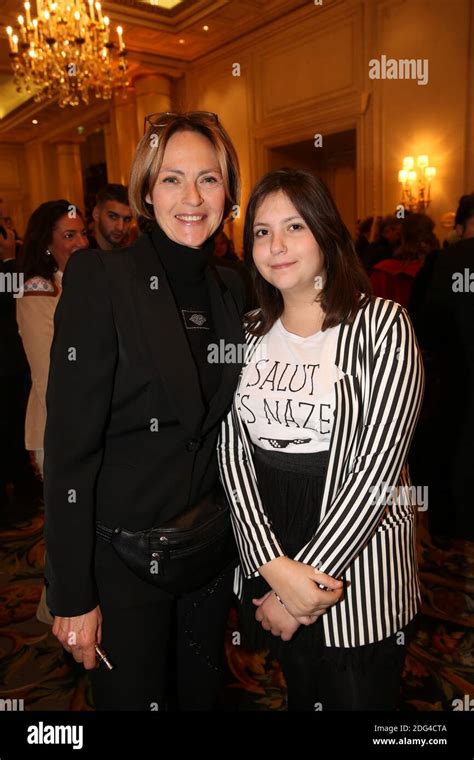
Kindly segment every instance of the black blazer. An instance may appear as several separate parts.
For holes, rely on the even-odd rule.
[[[438,516],[439,526],[451,536],[474,541],[474,514],[473,505],[474,479],[474,445],[472,432],[474,425],[474,288],[470,278],[474,269],[474,238],[462,240],[440,252],[435,262],[430,286],[422,314],[423,344],[431,353],[434,361],[434,373],[439,376],[439,396],[434,412],[432,445],[429,452],[430,472],[430,513]]]
[[[28,369],[28,365],[21,338],[19,334],[16,318],[16,301],[12,292],[8,292],[6,288],[0,288],[0,378],[24,372]],[[16,260],[12,259],[7,261],[0,261],[0,274],[5,277],[5,284],[9,274],[12,278],[16,272]],[[7,403],[7,399],[3,399],[1,403]]]
[[[45,435],[44,485],[46,518],[45,529],[47,556],[45,575],[48,605],[55,615],[70,616],[84,614],[98,604],[128,606],[167,596],[135,576],[116,555],[111,545],[95,538],[95,520],[111,527],[124,527],[134,531],[151,527],[173,517],[207,493],[218,480],[216,445],[221,420],[229,408],[242,364],[224,363],[221,384],[206,414],[201,395],[197,372],[179,312],[158,255],[148,234],[142,235],[132,247],[112,252],[81,250],[72,255],[63,274],[63,291],[56,311],[47,396],[47,421]],[[231,344],[244,344],[240,318],[244,305],[245,294],[239,277],[232,270],[209,267],[205,268],[217,338]]]

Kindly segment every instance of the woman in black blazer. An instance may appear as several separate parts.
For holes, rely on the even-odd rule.
[[[232,568],[228,568],[204,588],[177,597],[137,577],[121,560],[110,543],[95,536],[96,524],[138,531],[161,525],[186,510],[215,488],[218,481],[216,443],[221,420],[230,404],[241,364],[208,362],[209,350],[223,341],[235,347],[243,342],[240,320],[245,294],[237,274],[227,269],[211,268],[207,262],[215,231],[239,198],[239,171],[236,153],[228,136],[214,113],[196,112],[189,114],[158,114],[148,118],[148,129],[138,145],[131,171],[130,198],[132,209],[146,230],[132,247],[112,252],[81,250],[72,255],[63,277],[63,293],[56,313],[47,398],[47,422],[45,439],[46,579],[48,605],[55,617],[53,632],[68,651],[91,672],[96,709],[166,710],[171,705],[173,692],[167,686],[167,667],[173,660],[179,709],[212,709],[217,698],[226,617],[231,596]],[[115,669],[96,668],[95,643],[101,643]]]
[[[416,614],[420,599],[414,540],[416,506],[406,461],[423,394],[423,367],[414,332],[404,308],[392,301],[370,297],[370,285],[358,262],[350,236],[324,184],[309,172],[283,169],[262,177],[250,196],[245,223],[245,254],[255,281],[260,308],[246,315],[247,356],[231,409],[223,424],[219,447],[220,472],[230,502],[241,563],[235,586],[241,600],[241,620],[254,646],[268,646],[281,663],[288,688],[288,707],[301,710],[391,709],[397,704],[408,626]]]

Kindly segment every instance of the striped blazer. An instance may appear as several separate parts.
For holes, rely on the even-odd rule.
[[[411,496],[407,456],[422,402],[424,383],[424,374],[421,356],[410,320],[404,308],[390,300],[374,298],[357,312],[353,324],[341,324],[335,362],[344,375],[336,384],[336,400],[327,474],[322,499],[320,523],[315,534],[294,558],[344,581],[344,596],[322,616],[326,646],[355,647],[381,640],[393,634],[409,623],[416,613],[420,600],[415,549],[416,506]],[[231,507],[233,526],[241,560],[234,589],[240,597],[243,573],[248,577],[257,576],[261,566],[284,553],[266,515],[259,494],[252,454],[254,448],[243,420],[238,413],[235,394],[232,408],[222,425],[218,446],[220,476]],[[245,364],[249,363],[262,338],[246,334],[247,350]]]

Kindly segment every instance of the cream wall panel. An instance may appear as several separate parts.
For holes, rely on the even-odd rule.
[[[261,55],[261,114],[263,118],[271,118],[290,108],[305,107],[326,95],[353,87],[353,27],[347,24],[334,29],[332,35],[317,34],[314,30],[302,37],[300,31],[294,29],[291,44],[272,46],[272,50]],[[344,51],[344,55],[340,55],[340,50]]]
[[[12,190],[18,190],[21,186],[21,154],[22,148],[18,146],[8,145],[0,146],[0,185],[1,191]]]
[[[397,181],[397,173],[404,155],[429,154],[430,163],[437,167],[438,173],[433,183],[433,200],[429,213],[437,222],[443,213],[454,209],[460,195],[470,189],[466,183],[467,168],[466,149],[469,143],[466,77],[472,52],[472,41],[470,46],[470,12],[471,0],[455,0],[451,3],[438,0],[428,3],[424,0],[381,3],[378,7],[375,57],[379,58],[383,54],[393,59],[418,58],[428,60],[429,82],[424,86],[412,80],[372,80],[377,97],[376,133],[380,152],[375,157],[379,180],[374,208],[388,214],[400,200],[400,186]],[[438,227],[438,233],[445,237],[445,232]]]
[[[23,155],[23,147],[18,145],[6,144],[0,144],[0,197],[3,201],[1,205],[4,210],[12,217],[15,227],[19,233],[23,233],[27,218],[26,203],[28,191],[28,184],[25,180],[25,165]]]
[[[47,189],[47,163],[44,159],[44,150],[43,145],[40,141],[36,140],[26,144],[25,149],[25,153],[26,175],[28,179],[28,190],[27,209],[28,217],[32,211],[48,198]]]
[[[465,148],[466,177],[464,187],[474,192],[474,0],[470,0],[469,9],[469,20],[468,37],[469,41],[468,50],[466,85],[467,113],[467,132]]]

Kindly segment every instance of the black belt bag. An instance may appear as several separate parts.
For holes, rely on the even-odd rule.
[[[96,535],[110,543],[124,563],[141,579],[173,594],[181,594],[199,589],[219,575],[222,571],[237,566],[237,550],[231,525],[229,505],[222,489],[217,489],[184,512],[159,526],[133,533],[125,528],[109,528],[100,523],[96,523]]]

